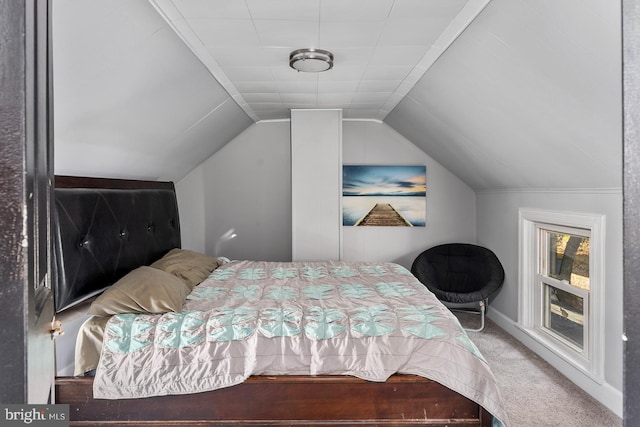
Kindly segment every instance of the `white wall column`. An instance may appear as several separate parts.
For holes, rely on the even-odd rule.
[[[342,250],[341,202],[342,170],[342,110],[305,110],[291,110],[291,152],[292,206],[292,257],[293,261],[328,260],[337,260],[341,258]]]

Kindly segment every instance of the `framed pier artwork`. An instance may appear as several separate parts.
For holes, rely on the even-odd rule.
[[[343,165],[342,201],[344,226],[425,226],[426,220],[426,165]]]

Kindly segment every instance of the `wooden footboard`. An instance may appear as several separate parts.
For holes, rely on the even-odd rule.
[[[236,386],[204,393],[135,399],[111,400],[93,399],[92,387],[93,379],[89,377],[61,377],[56,379],[56,401],[70,405],[71,426],[115,426],[134,425],[157,426],[340,426],[476,426],[490,427],[493,418],[479,405],[435,382],[411,375],[395,375],[384,383],[370,382],[347,376],[255,376]]]

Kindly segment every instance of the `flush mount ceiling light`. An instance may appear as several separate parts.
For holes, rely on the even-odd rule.
[[[330,52],[325,50],[310,48],[306,48],[302,49],[297,49],[290,53],[289,62],[290,67],[298,71],[307,72],[321,72],[329,70],[333,67],[333,54]]]

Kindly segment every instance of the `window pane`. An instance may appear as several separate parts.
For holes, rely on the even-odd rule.
[[[586,237],[547,231],[549,243],[548,275],[558,280],[565,280],[574,286],[588,291],[590,289],[589,276],[589,238]]]
[[[545,304],[544,308],[545,312],[545,322],[544,327],[553,331],[579,347],[583,349],[584,337],[584,313],[583,308],[584,300],[580,297],[549,285],[544,285]]]

